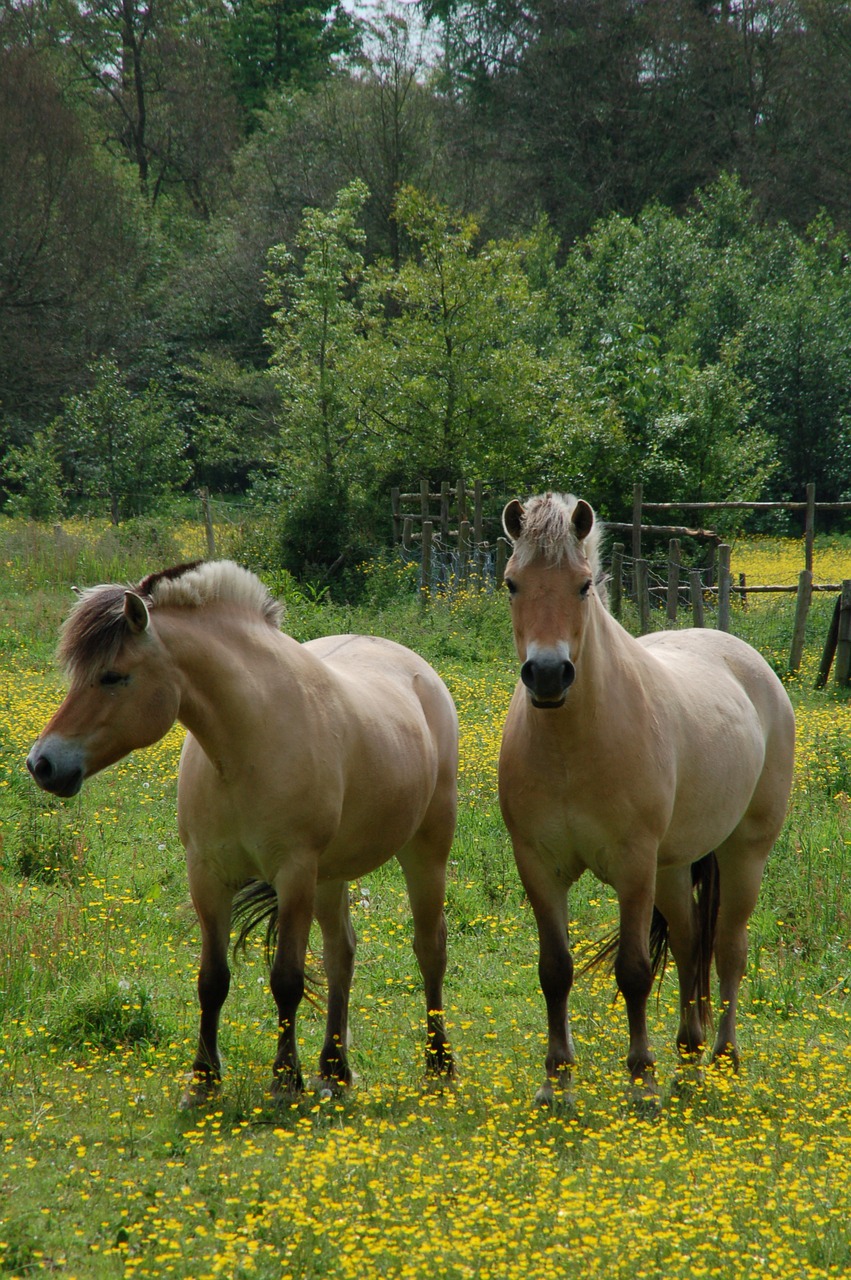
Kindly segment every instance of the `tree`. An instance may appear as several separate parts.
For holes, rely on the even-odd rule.
[[[133,302],[142,245],[140,228],[131,200],[96,151],[66,99],[48,53],[31,48],[0,49],[0,394],[5,414],[16,414],[33,428],[57,410],[61,394],[77,383],[83,364],[114,334],[129,336],[133,328]]]
[[[190,0],[58,0],[63,23],[60,38],[72,47],[83,75],[82,86],[86,106],[101,121],[107,146],[135,167],[141,192],[153,202],[170,186],[184,191],[196,213],[207,218],[239,136],[236,106],[220,44],[226,11],[214,2],[207,9],[196,7]]]
[[[253,113],[265,107],[268,99],[286,87],[312,89],[330,75],[337,59],[343,56],[353,57],[360,48],[360,23],[342,4],[329,2],[314,4],[306,0],[234,0],[224,35],[223,46],[229,61],[239,102],[246,112]]]
[[[478,227],[471,218],[454,219],[446,207],[411,188],[401,190],[394,210],[409,251],[398,270],[378,264],[370,273],[364,291],[374,309],[386,305],[385,321],[373,325],[365,339],[359,375],[363,408],[376,467],[404,466],[408,474],[426,474],[437,480],[471,475],[503,480],[508,487],[519,484],[533,468],[536,449],[546,417],[549,370],[544,351],[554,332],[554,319],[542,291],[534,289],[525,268],[526,258],[553,253],[554,247],[543,226],[524,241],[477,244]]]
[[[282,456],[291,466],[336,479],[344,474],[350,453],[358,445],[357,410],[349,369],[360,326],[360,316],[354,298],[363,270],[362,248],[365,236],[357,222],[369,193],[363,183],[355,180],[340,191],[331,211],[306,209],[296,243],[302,255],[300,267],[283,244],[270,249],[267,300],[273,311],[267,338],[272,349],[271,366],[281,392],[283,417]]]
[[[189,475],[185,437],[170,407],[156,386],[150,386],[139,396],[132,395],[125,386],[116,363],[104,357],[91,367],[92,389],[66,400],[63,413],[54,428],[66,473],[78,499],[87,507],[106,501],[112,523],[150,510],[158,497],[183,484]]]

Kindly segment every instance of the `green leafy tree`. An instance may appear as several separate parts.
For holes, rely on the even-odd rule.
[[[288,86],[310,90],[331,74],[336,58],[355,55],[360,47],[359,22],[341,3],[312,3],[308,0],[234,0],[224,35],[223,45],[231,66],[234,85],[242,107],[250,113],[262,109],[270,96]]]
[[[283,566],[303,578],[321,579],[353,558],[359,486],[364,482],[363,434],[355,372],[363,318],[356,299],[364,268],[362,249],[365,237],[359,221],[369,191],[357,180],[342,189],[330,211],[306,208],[296,240],[298,259],[282,244],[270,249],[266,298],[273,311],[267,338],[272,351],[271,368],[280,393],[282,425],[279,444],[278,471],[283,497],[279,534]]]
[[[516,485],[533,470],[540,433],[550,409],[551,366],[545,352],[554,335],[554,317],[543,291],[534,289],[526,269],[527,259],[550,255],[554,248],[543,225],[524,241],[494,241],[478,246],[478,226],[472,218],[454,219],[445,206],[410,187],[401,190],[394,211],[409,251],[396,271],[389,263],[371,269],[364,291],[374,307],[386,306],[383,323],[372,326],[365,338],[359,380],[375,466],[404,468],[408,475],[427,474],[438,480],[473,474]]]
[[[364,268],[362,249],[366,237],[358,222],[369,191],[359,179],[340,190],[332,210],[306,209],[296,242],[301,257],[299,262],[283,244],[270,249],[266,299],[273,311],[267,338],[272,350],[271,367],[282,397],[282,460],[297,473],[306,471],[332,478],[343,477],[362,438],[358,429],[357,394],[352,381],[352,359],[361,331],[361,315],[356,299]]]
[[[38,521],[51,521],[57,519],[63,510],[62,475],[57,442],[49,430],[36,432],[31,442],[21,446],[10,448],[0,460],[0,484],[9,494],[5,504],[6,514]]]
[[[156,386],[149,386],[140,396],[134,396],[125,386],[117,365],[106,357],[90,368],[94,383],[89,391],[67,398],[63,413],[54,426],[64,465],[78,500],[91,509],[105,502],[114,525],[122,519],[149,511],[160,496],[182,485],[190,475],[185,436],[169,404]]]

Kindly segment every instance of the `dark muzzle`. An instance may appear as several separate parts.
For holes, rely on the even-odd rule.
[[[567,692],[575,678],[575,667],[571,661],[555,653],[551,655],[540,653],[522,663],[520,674],[522,682],[529,691],[533,705],[542,708],[556,708],[563,704]]]
[[[81,788],[84,778],[84,770],[79,759],[69,753],[52,752],[36,743],[27,757],[26,766],[32,777],[42,789],[58,796],[67,798],[76,795]]]

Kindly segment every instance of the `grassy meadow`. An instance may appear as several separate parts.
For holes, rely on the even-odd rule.
[[[371,566],[367,604],[351,609],[308,599],[284,581],[288,630],[299,639],[352,629],[382,633],[416,648],[440,670],[455,698],[461,721],[461,809],[448,893],[449,965],[444,1004],[460,1077],[451,1089],[423,1090],[424,1012],[401,874],[393,864],[351,887],[359,944],[352,1003],[354,1087],[343,1099],[310,1092],[297,1104],[273,1107],[266,1094],[277,1029],[260,943],[237,963],[221,1026],[226,1075],[220,1096],[206,1111],[184,1114],[177,1107],[197,1037],[197,928],[188,897],[175,820],[175,783],[182,730],[95,778],[70,802],[40,794],[23,769],[26,752],[63,694],[52,652],[73,584],[131,579],[202,550],[196,529],[115,531],[68,524],[59,532],[6,523],[0,537],[0,1277],[49,1274],[80,1280],[153,1277],[285,1280],[370,1277],[517,1280],[563,1277],[805,1277],[843,1275],[851,1270],[851,776],[851,701],[833,686],[812,690],[834,597],[815,597],[803,669],[788,682],[799,729],[794,795],[750,928],[751,956],[741,1000],[742,1071],[710,1070],[701,1087],[677,1090],[675,978],[670,970],[651,999],[650,1018],[664,1103],[653,1120],[626,1104],[626,1018],[608,974],[578,976],[571,1002],[578,1053],[575,1114],[559,1115],[532,1106],[543,1069],[545,1018],[536,972],[536,936],[496,805],[495,767],[502,722],[516,675],[506,599],[470,590],[419,609],[404,569]],[[794,597],[754,597],[734,607],[733,626],[783,671],[789,649]],[[798,542],[740,540],[733,546],[733,570],[756,582],[795,582],[804,558]],[[586,876],[570,895],[573,939],[580,956],[615,923],[612,894]],[[851,540],[817,544],[816,580],[851,578]],[[303,1065],[314,1067],[321,1042],[321,1014],[305,1004],[299,1023]]]

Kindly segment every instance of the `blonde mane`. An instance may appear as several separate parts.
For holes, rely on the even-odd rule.
[[[584,539],[578,539],[572,520],[579,499],[571,494],[565,495],[548,492],[529,499],[524,508],[522,529],[513,546],[513,554],[519,567],[523,567],[537,556],[542,556],[548,564],[559,565],[566,559],[575,567],[579,567],[587,560],[595,581],[600,575],[600,543],[604,528],[595,518],[591,529]]]
[[[84,590],[62,628],[58,650],[58,659],[63,668],[72,675],[85,678],[114,660],[129,633],[124,611],[126,591],[139,595],[153,611],[158,607],[199,608],[215,602],[230,603],[250,613],[255,613],[277,630],[280,626],[283,609],[255,575],[230,560],[183,564],[150,575],[134,586],[104,584]]]

